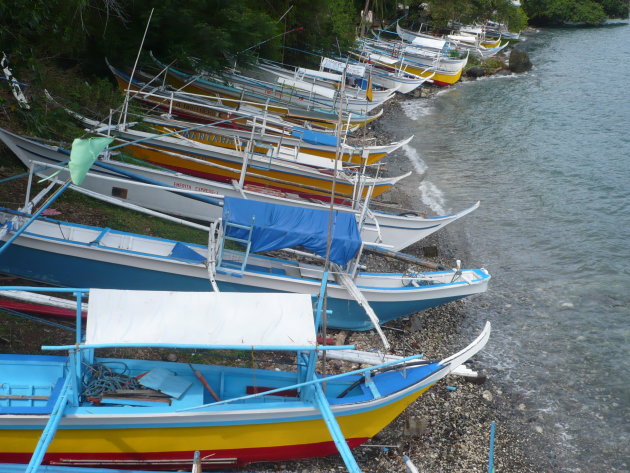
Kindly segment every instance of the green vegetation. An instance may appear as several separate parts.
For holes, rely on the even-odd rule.
[[[202,245],[207,245],[208,241],[207,232],[184,226],[155,217],[144,215],[140,219],[137,212],[109,204],[70,190],[63,193],[52,207],[61,213],[58,219],[70,222],[84,224],[88,222],[93,225],[110,227],[118,230],[148,235]],[[0,206],[16,209],[24,203],[27,179],[25,177],[13,181],[8,185],[0,186]],[[13,176],[25,171],[18,159],[11,152],[3,153],[0,171],[0,178]],[[43,189],[46,184],[34,182],[31,196]]]
[[[506,24],[511,31],[522,31],[527,25],[527,16],[522,8],[514,5],[511,0],[414,0],[409,2],[409,9],[408,20],[416,23],[431,24],[435,30],[443,29],[448,30],[448,26],[451,21],[455,21],[466,24],[490,20]]]
[[[629,0],[523,0],[523,6],[525,11],[529,17],[532,24],[539,25],[561,25],[565,23],[581,23],[589,25],[599,25],[608,18],[628,18],[630,5]]]
[[[372,28],[389,27],[397,20],[416,27],[429,23],[434,29],[447,28],[450,21],[469,23],[490,20],[506,23],[513,32],[527,27],[528,17],[534,24],[561,24],[567,21],[597,24],[607,17],[628,17],[628,0],[522,0],[523,7],[516,6],[509,0],[279,0],[271,1],[245,0],[133,0],[33,0],[26,2],[0,0],[0,15],[3,19],[3,27],[0,31],[0,43],[10,59],[13,72],[20,81],[27,84],[24,88],[32,107],[28,112],[19,109],[5,86],[0,87],[0,122],[14,130],[48,138],[82,136],[83,130],[66,117],[65,112],[47,103],[41,91],[46,88],[66,105],[93,117],[103,118],[109,110],[120,105],[120,94],[115,88],[104,59],[120,67],[133,66],[142,43],[141,64],[150,62],[146,54],[151,51],[162,60],[183,69],[201,68],[215,71],[235,63],[242,64],[257,55],[294,64],[312,64],[318,58],[303,51],[336,55],[348,50],[358,32],[369,26],[361,17],[361,10],[373,11]]]
[[[62,219],[69,222],[84,223],[86,219],[83,212],[91,212],[90,218],[102,221],[104,226],[132,233],[136,233],[203,245],[208,245],[208,236],[207,232],[146,215],[139,218],[136,212],[109,204],[75,192],[65,192],[54,206],[57,210],[62,211]],[[82,210],[77,212],[77,208]]]

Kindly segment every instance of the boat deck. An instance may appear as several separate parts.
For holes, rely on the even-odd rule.
[[[64,377],[64,371],[68,358],[64,356],[41,356],[0,354],[0,363],[2,376],[0,380],[0,414],[50,414],[63,385]]]
[[[92,372],[98,372],[97,365],[112,368],[112,378],[118,375],[139,380],[159,371],[154,387],[167,394],[161,394],[141,385],[139,390],[113,389],[110,394],[89,395],[89,384],[94,378],[89,378],[87,386],[82,387],[83,391],[77,413],[85,406],[92,412],[97,405],[100,413],[118,412],[120,405],[155,412],[176,411],[212,404],[216,401],[210,392],[196,376],[192,368],[186,363],[169,363],[167,371],[163,361],[136,360],[98,359],[96,364],[92,366]],[[29,415],[46,415],[51,413],[65,380],[64,373],[68,366],[68,357],[62,356],[1,354],[0,359],[0,370],[3,376],[0,386],[0,414]],[[220,400],[235,399],[298,383],[296,373],[244,368],[196,364],[193,368],[199,371]],[[236,406],[276,403],[300,405],[302,401],[297,389],[289,389],[278,393],[235,401],[230,404]],[[335,398],[355,381],[358,377],[349,377],[346,381],[328,383],[328,393],[331,398]],[[363,398],[370,395],[364,386],[358,384],[343,397],[346,401],[350,398]],[[98,384],[107,382],[97,378]]]

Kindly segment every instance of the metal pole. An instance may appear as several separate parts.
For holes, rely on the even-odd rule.
[[[493,464],[494,460],[494,450],[495,428],[495,421],[492,421],[491,426],[490,434],[489,453],[488,469],[488,473],[494,473],[494,468]]]
[[[30,219],[10,237],[4,245],[0,249],[0,254],[6,250],[18,237],[18,236],[22,234],[30,224],[38,218],[40,214],[54,202],[72,183],[70,180],[68,180],[36,213],[32,215]]]

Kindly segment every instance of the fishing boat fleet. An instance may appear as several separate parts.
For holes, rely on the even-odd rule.
[[[74,342],[42,347],[43,355],[0,354],[0,462],[2,471],[96,472],[103,468],[171,470],[190,467],[192,457],[200,468],[225,468],[249,464],[340,454],[349,472],[362,471],[350,451],[375,436],[419,396],[449,374],[475,376],[463,363],[486,346],[490,333],[489,322],[469,346],[440,361],[392,354],[382,325],[423,310],[487,291],[490,275],[484,268],[443,267],[400,252],[478,208],[479,202],[450,215],[423,216],[413,211],[377,206],[380,197],[408,175],[388,176],[382,165],[384,158],[411,140],[373,145],[358,144],[352,133],[379,118],[388,99],[428,84],[445,87],[458,81],[470,54],[495,54],[503,47],[500,38],[492,42],[429,37],[397,27],[400,41],[362,40],[344,57],[321,57],[319,70],[260,60],[241,71],[236,65],[220,74],[186,73],[154,58],[153,68],[126,73],[108,64],[125,98],[122,107],[98,121],[68,110],[93,136],[65,147],[0,128],[0,139],[28,170],[27,194],[20,208],[0,208],[0,272],[42,285],[0,287],[0,309],[16,315],[25,313],[74,318]],[[208,233],[207,245],[133,233],[120,229],[57,220],[46,214],[66,189]],[[376,331],[380,344],[375,352],[360,352],[354,346],[330,344],[325,330]],[[112,357],[112,349],[164,348],[185,350],[187,362]],[[416,265],[404,272],[372,272],[365,265],[365,252],[396,257]],[[192,361],[196,352],[218,352],[252,353],[248,367]],[[320,373],[322,359],[348,360],[362,365],[337,373]],[[287,352],[294,355],[286,369],[274,368],[276,360],[287,360]],[[140,116],[130,113],[131,102],[142,108]]]

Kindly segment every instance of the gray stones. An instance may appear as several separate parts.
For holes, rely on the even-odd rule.
[[[511,72],[516,73],[520,73],[528,71],[532,69],[532,64],[527,53],[524,50],[515,48],[511,51],[509,59],[509,68]]]
[[[473,66],[466,70],[465,75],[470,78],[477,78],[482,77],[485,75],[485,71],[483,67],[479,66]]]

